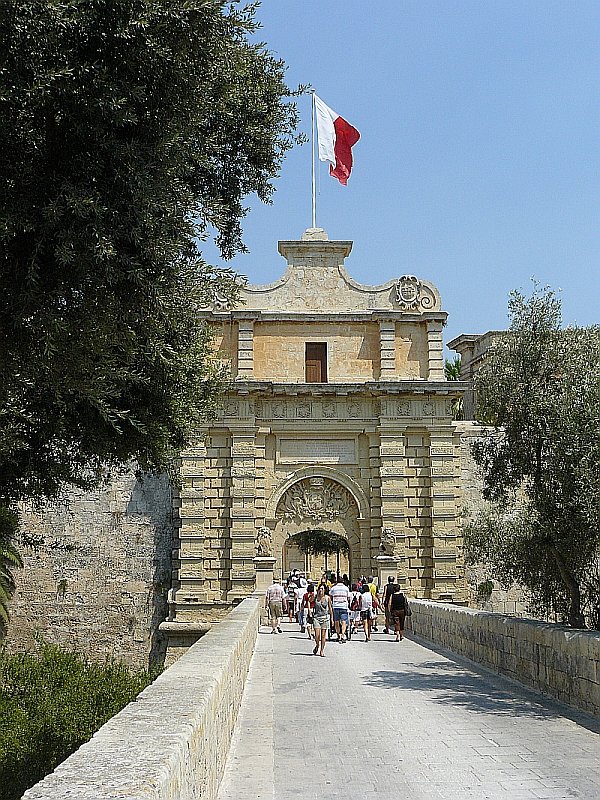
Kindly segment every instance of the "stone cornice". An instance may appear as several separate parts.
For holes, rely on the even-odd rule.
[[[340,322],[376,322],[390,320],[401,322],[413,322],[436,321],[445,323],[447,319],[447,312],[441,311],[424,312],[419,314],[410,313],[399,310],[382,310],[359,312],[304,313],[249,310],[240,309],[231,311],[220,312],[212,311],[203,311],[199,313],[199,317],[208,321],[254,320],[260,322],[275,322],[288,323],[315,322],[332,324]]]
[[[313,384],[299,383],[295,384],[264,381],[238,380],[229,385],[226,394],[249,395],[260,395],[265,397],[280,396],[308,396],[319,397],[329,395],[340,396],[357,395],[369,396],[408,395],[432,395],[459,396],[469,389],[470,383],[462,381],[418,381],[414,380],[398,381],[372,381],[361,383],[339,383]]]

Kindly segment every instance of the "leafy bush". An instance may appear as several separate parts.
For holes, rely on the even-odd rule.
[[[80,655],[46,643],[40,643],[36,652],[9,654],[6,649],[0,650],[0,800],[18,800],[25,791],[40,780],[90,738],[103,724],[137,696],[157,675],[144,672],[132,673],[123,663],[108,661],[104,663],[90,662]]]

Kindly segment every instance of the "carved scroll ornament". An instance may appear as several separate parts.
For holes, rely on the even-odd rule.
[[[396,284],[396,300],[401,310],[406,311],[422,311],[431,310],[435,305],[435,298],[431,290],[416,277],[411,275],[404,275],[399,278]]]

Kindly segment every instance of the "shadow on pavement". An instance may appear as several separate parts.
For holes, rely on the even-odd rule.
[[[506,677],[454,658],[445,651],[441,651],[447,660],[406,661],[401,670],[378,670],[362,680],[365,685],[380,688],[425,692],[433,696],[436,702],[462,707],[474,712],[507,716],[546,719],[566,718],[594,733],[600,734],[600,720],[542,695]]]

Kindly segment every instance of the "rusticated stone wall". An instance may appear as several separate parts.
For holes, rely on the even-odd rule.
[[[575,630],[564,626],[413,599],[411,623],[415,634],[520,682],[571,706],[596,715],[600,715],[600,632]]]
[[[173,539],[173,516],[171,492],[167,478],[138,474],[132,470],[112,477],[106,484],[91,492],[69,491],[57,502],[38,508],[24,508],[22,512],[22,540],[19,547],[25,562],[24,569],[15,572],[17,591],[11,603],[11,619],[8,631],[8,645],[18,649],[30,648],[37,633],[50,642],[74,648],[91,657],[115,657],[137,668],[147,668],[149,661],[162,661],[166,645],[157,627],[167,616],[167,592],[170,586]]]
[[[51,774],[24,794],[23,800],[104,800],[135,797],[139,800],[214,800],[222,776],[251,658],[256,639],[263,596],[246,598],[220,625],[211,630],[130,704],[101,728],[94,736]]]

